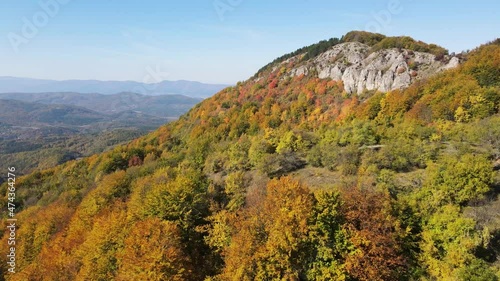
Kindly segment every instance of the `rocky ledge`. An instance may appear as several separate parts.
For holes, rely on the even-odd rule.
[[[289,73],[291,76],[306,75],[313,73],[320,78],[330,78],[334,80],[342,80],[345,88],[346,92],[359,94],[366,90],[377,90],[382,92],[386,92],[392,90],[405,88],[411,85],[416,80],[428,77],[440,71],[458,66],[460,62],[459,58],[455,56],[447,56],[437,57],[433,54],[420,52],[404,49],[393,48],[372,52],[370,46],[357,42],[349,42],[337,45],[313,59],[292,69]],[[300,59],[296,57],[294,59]]]

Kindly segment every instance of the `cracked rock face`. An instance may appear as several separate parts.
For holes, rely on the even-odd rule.
[[[291,76],[307,75],[312,72],[316,72],[319,78],[330,78],[333,80],[342,80],[345,88],[346,92],[359,94],[366,90],[377,90],[382,92],[386,92],[392,90],[405,88],[409,86],[415,81],[419,79],[425,78],[440,71],[458,66],[460,62],[457,57],[446,57],[442,60],[438,61],[433,54],[419,52],[403,49],[386,49],[370,53],[370,47],[364,44],[356,42],[350,42],[337,45],[310,61],[293,69],[289,72]]]

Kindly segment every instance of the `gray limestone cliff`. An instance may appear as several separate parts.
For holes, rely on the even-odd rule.
[[[289,75],[293,76],[313,74],[320,78],[330,78],[334,80],[342,80],[345,88],[346,92],[359,94],[366,90],[376,90],[384,92],[392,90],[405,88],[411,85],[416,80],[428,77],[443,70],[453,68],[459,65],[460,61],[456,56],[445,56],[441,58],[436,58],[434,54],[413,51],[405,49],[392,48],[372,52],[370,46],[357,42],[348,42],[339,44],[333,47],[311,60],[301,63],[289,71]],[[281,64],[285,64],[293,60],[300,60],[300,55],[287,60]]]

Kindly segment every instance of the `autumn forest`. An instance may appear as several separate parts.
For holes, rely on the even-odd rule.
[[[346,92],[342,81],[318,78],[317,73],[290,75],[290,70],[341,43],[356,41],[371,46],[374,51],[392,48],[431,53],[443,61],[449,54],[443,48],[404,37],[388,37],[378,34],[352,32],[341,38],[330,39],[283,56],[259,71],[254,77],[227,88],[200,103],[176,121],[162,126],[156,131],[108,151],[16,178],[17,215],[16,274],[7,273],[8,229],[1,229],[0,280],[208,280],[489,280],[500,280],[500,40],[496,40],[461,54],[459,66],[417,81],[407,88],[385,92],[365,91],[360,94]],[[0,187],[2,195],[8,193],[8,182]],[[0,205],[7,206],[8,197],[1,196]],[[2,208],[2,220],[9,218]]]

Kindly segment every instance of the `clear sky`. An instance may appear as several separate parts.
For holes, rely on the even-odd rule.
[[[456,52],[472,48],[500,36],[500,0],[478,1],[402,0],[324,0],[175,0],[0,0],[0,76],[10,76],[55,79],[59,80],[68,79],[126,80],[145,81],[155,72],[158,79],[173,80],[194,80],[203,82],[231,84],[248,78],[261,67],[275,58],[300,47],[333,37],[339,37],[351,30],[377,31],[387,35],[408,35],[423,41],[437,44]]]

